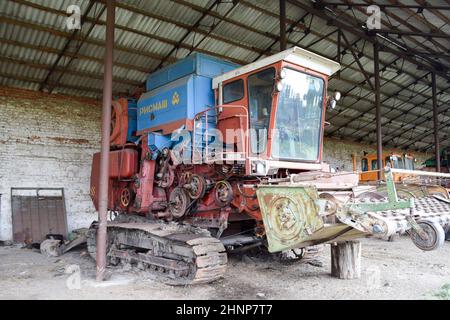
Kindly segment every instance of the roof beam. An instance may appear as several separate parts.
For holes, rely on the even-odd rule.
[[[116,4],[119,8],[127,10],[153,18],[159,19],[160,17],[139,9],[120,3]],[[53,13],[58,14],[65,15],[65,12],[60,11],[50,8],[43,7],[33,3],[23,0],[10,0],[25,5],[30,5],[41,10],[48,10]],[[162,57],[148,52],[132,50],[128,48],[119,48],[117,49],[121,50],[128,49],[130,53],[143,54],[157,60]],[[259,33],[259,34],[271,37],[275,37],[274,41],[278,41],[277,36],[240,24],[242,26],[248,30]],[[116,25],[117,28],[130,32],[151,37],[153,36],[143,32],[126,27]],[[271,16],[275,16],[277,15],[256,6],[252,5],[253,8]],[[188,5],[194,10],[202,12],[202,8],[194,5]],[[210,12],[211,16],[221,19],[223,16],[214,12]],[[310,33],[320,37],[324,37],[324,35],[317,33],[312,29]],[[306,27],[302,25],[298,25],[300,22],[294,22],[293,26],[299,26],[301,29]],[[173,0],[176,2],[182,4],[187,5],[185,1],[179,0]],[[224,21],[231,23],[235,23],[235,22],[225,17]],[[270,54],[273,52],[263,52],[266,50],[259,50],[265,54]],[[248,7],[249,4],[244,1],[241,2]],[[163,20],[172,23],[176,23],[175,21]],[[102,21],[98,21],[100,25],[105,23]],[[217,54],[205,52],[206,53],[218,56]],[[359,72],[360,71],[352,67],[351,69]],[[333,42],[330,38],[325,40]],[[248,62],[243,62],[233,61],[239,63],[246,63]],[[292,20],[287,19],[288,22],[292,22]],[[159,41],[164,39],[155,39]],[[291,44],[297,44],[290,41]],[[173,44],[173,42],[169,42],[168,44]],[[406,74],[412,75],[405,71]],[[225,58],[229,57],[222,57]]]
[[[0,55],[0,59],[4,62],[11,63],[24,66],[42,70],[48,70],[51,65],[45,64],[41,64],[41,63],[29,60],[18,59],[13,57],[8,56]],[[65,70],[73,75],[91,79],[99,80],[103,80],[103,76],[98,73],[86,72],[72,69]],[[141,85],[141,82],[118,77],[114,77],[114,83],[120,83],[126,85],[133,86],[137,86]],[[54,70],[55,73],[62,72],[66,69],[61,67],[57,67]]]
[[[76,58],[76,57],[84,43],[86,39],[87,39],[102,15],[105,10],[106,10],[106,6],[104,6],[97,15],[95,22],[93,22],[87,31],[85,35],[83,35],[83,39],[79,42],[75,49],[74,54],[65,65],[63,68],[64,70],[62,71],[54,82],[58,84],[68,68]],[[49,86],[49,92],[51,93],[52,91],[55,87],[55,85],[51,85],[53,86]],[[93,2],[95,1],[91,0],[91,3],[95,3]]]
[[[350,49],[351,52],[355,61],[358,65],[367,82],[373,91],[375,89],[373,84],[367,72],[362,65],[360,61],[358,56],[353,48],[350,44],[346,36],[345,37],[345,33],[341,32],[341,35],[345,42],[348,49]]]
[[[90,87],[74,85],[66,84],[60,84],[59,87],[68,89],[81,91],[84,92],[91,92],[97,94],[97,98],[101,96],[102,95],[102,91],[103,90]],[[12,74],[0,72],[0,77],[3,77],[12,79],[16,79],[21,81],[34,83],[39,84],[41,83],[42,79],[40,79],[29,77],[23,76],[19,76],[15,74]],[[121,95],[126,94],[123,92],[115,92],[115,95]]]
[[[195,49],[199,47],[202,42],[212,35],[214,30],[220,25],[227,16],[233,12],[235,8],[239,5],[240,0],[234,0],[232,3],[232,5],[226,12],[220,20],[214,24],[203,38],[196,44],[195,44],[189,52],[189,54],[193,52]]]
[[[240,0],[243,5],[258,11],[271,17],[278,19],[277,14],[271,11],[265,9],[256,5],[245,0]],[[419,77],[408,71],[393,65],[392,68],[396,69],[398,72],[406,74],[412,78],[417,79]],[[318,37],[323,37],[324,35],[314,30],[311,30],[310,33],[311,34]],[[323,39],[338,46],[338,41],[330,38],[325,38]],[[308,28],[303,24],[298,22],[297,27],[305,31]],[[386,66],[386,62],[383,62],[380,58],[380,66],[382,71]],[[274,35],[266,33],[265,36],[273,36],[274,40],[278,41],[277,35]],[[370,56],[370,54],[364,53],[366,57],[373,60],[373,56]],[[310,51],[318,54],[323,55],[323,53],[310,49]],[[288,43],[293,44],[291,45],[296,45],[296,43],[288,39]],[[287,23],[294,23],[294,21],[287,18]],[[357,68],[350,68],[355,71],[360,72]],[[381,77],[380,79],[385,80],[387,79]],[[183,1],[181,0],[171,0],[174,1]],[[305,10],[307,14],[310,12]],[[392,66],[392,63],[388,64]],[[392,82],[398,85],[400,84]],[[329,56],[326,57],[330,58]]]
[[[344,127],[349,124],[357,120],[363,115],[368,112],[370,112],[374,110],[376,106],[373,106],[367,110],[363,111],[359,110],[358,109],[359,113],[357,116],[353,117],[348,121],[347,122],[331,132],[328,134],[330,135]],[[402,102],[401,104],[394,107],[385,106],[385,102],[391,98],[394,97],[399,94],[402,90],[403,89],[400,89],[394,94],[382,100],[381,103],[382,106],[391,109],[391,111],[397,109],[402,105],[406,104],[408,102]],[[372,95],[372,92],[368,93]],[[415,117],[418,119],[421,117]],[[417,106],[418,105],[414,106],[417,107]],[[417,93],[416,96],[418,95]]]
[[[433,8],[431,9],[430,9],[433,14],[439,18],[444,22],[448,24],[450,24],[450,20],[447,16],[443,14],[439,11]],[[429,3],[425,0],[417,0],[415,1],[423,6],[425,6],[430,7]]]
[[[350,26],[342,22],[335,17],[327,15],[324,11],[315,9],[304,3],[297,0],[287,0],[291,3],[325,20],[329,24],[331,24],[348,32],[360,38],[362,38],[372,43],[377,42],[376,38],[365,33],[363,29],[357,30],[354,26]],[[429,71],[433,72],[447,80],[450,80],[450,76],[447,72],[439,70],[434,66],[416,60],[409,56],[404,53],[390,47],[384,46],[384,50],[403,58],[408,61]]]
[[[40,84],[39,89],[41,91],[43,90],[51,76],[53,72],[57,66],[72,42],[77,34],[81,28],[79,29],[75,29],[72,33],[67,39],[63,47],[59,53],[58,54],[54,62],[51,67],[50,67],[46,76],[42,83]],[[80,22],[81,26],[82,27],[88,14],[91,10],[93,7],[95,2],[94,0],[90,0],[90,1],[82,17]]]
[[[389,10],[384,10],[387,17],[390,17],[396,21],[407,27],[413,31],[420,32],[423,31],[419,29],[414,25],[407,20],[409,19],[404,19]],[[405,36],[408,40],[428,51],[435,53],[435,51],[425,44],[419,41],[415,38],[410,36]],[[427,39],[431,42],[436,46],[441,48],[441,49],[445,50],[440,43],[432,39]],[[420,56],[432,64],[436,62],[430,59],[427,55]],[[392,42],[398,44],[397,40],[392,38],[387,35],[383,36],[387,38]],[[369,5],[373,4],[378,5],[372,0],[363,0]],[[356,9],[363,14],[368,15],[361,7]],[[392,3],[395,3],[396,0],[388,0]],[[408,52],[412,52],[411,48],[408,48]],[[401,9],[403,11],[407,9]]]
[[[416,141],[420,140],[424,137],[426,137],[433,134],[433,130],[429,130],[423,134],[416,137],[408,144],[403,144],[404,146],[408,146],[408,147],[416,142]],[[438,113],[444,112],[450,109],[448,105],[449,101],[445,101],[447,102],[442,103],[441,107],[438,108]],[[419,125],[420,125],[428,121],[430,121],[431,116],[430,118],[427,118],[423,121],[418,124]],[[433,110],[429,110],[424,114],[428,114],[433,112]],[[447,121],[443,124],[450,124],[450,121]],[[391,138],[392,139],[398,137],[398,135]],[[447,90],[450,89],[450,87],[448,87]]]
[[[412,15],[418,20],[429,27],[431,31],[437,34],[443,34],[442,31],[435,26],[420,15],[419,15],[411,9],[405,8],[401,8],[401,10],[407,14]],[[397,17],[397,20],[408,26],[411,30],[418,32],[419,32],[423,31],[415,25],[415,24],[411,22],[411,23],[406,20]],[[433,39],[429,39],[429,41],[442,50],[446,51],[446,47],[441,44]],[[424,49],[434,52],[434,50],[430,50],[429,46]],[[388,0],[392,3],[394,3],[398,0]]]
[[[416,128],[432,120],[432,117],[424,117],[428,114],[434,110],[428,110],[421,116],[422,121],[417,122],[409,124],[405,124],[402,128],[394,131],[386,135],[390,141],[395,141],[393,140],[399,138],[402,136],[408,131]],[[430,133],[430,127],[421,134],[415,137],[414,139],[408,138],[407,142],[406,142],[398,146],[403,146],[407,145],[408,147],[412,145],[416,142],[432,134],[432,129]],[[450,108],[446,106],[441,106],[443,107],[438,108],[438,112],[447,112]],[[412,128],[406,128],[406,126],[412,126]],[[446,123],[450,123],[450,120],[445,122]],[[399,132],[399,133],[394,135],[392,134]],[[420,104],[416,105],[420,107]]]
[[[171,18],[155,14],[151,12],[132,6],[122,3],[116,3],[118,8],[142,15],[143,16],[161,21],[172,24],[180,28],[187,29],[191,28],[192,26],[181,22]],[[192,29],[192,31],[222,42],[238,47],[251,51],[262,52],[260,48],[224,37],[202,29],[198,27]],[[173,1],[190,8],[198,12],[203,13],[206,9],[202,7],[197,6],[188,2],[183,1],[171,0]],[[221,19],[226,22],[230,19],[213,11],[212,11],[207,14],[213,17]],[[191,46],[184,44],[180,45],[180,47],[190,50]],[[122,28],[116,24],[116,25],[117,30]],[[176,45],[176,41],[174,41],[170,44]],[[201,50],[197,48],[195,51],[201,52]],[[133,29],[128,28],[131,33]],[[250,29],[253,32],[257,29]],[[214,53],[209,53],[210,55],[214,55]],[[105,0],[97,0],[103,2]],[[233,58],[227,58],[230,60]],[[249,29],[245,30],[249,31]]]
[[[435,10],[450,10],[450,6],[434,5],[414,5],[394,4],[377,4],[381,9],[386,8],[409,8],[414,9]],[[364,7],[368,6],[366,4],[358,3],[347,3],[327,1],[318,1],[317,3],[317,7],[326,6],[338,7],[338,6],[350,8],[348,7]]]
[[[286,31],[286,43],[288,40],[288,35],[294,30],[295,26],[299,24],[300,22],[304,20],[309,13],[307,13],[304,15],[299,19],[296,22],[292,23]],[[261,58],[264,55],[271,51],[272,47],[280,41],[280,38],[279,38],[275,40],[262,52],[264,53],[260,53],[253,61],[254,62]]]
[[[19,25],[36,30],[49,32],[56,35],[64,37],[70,37],[70,33],[65,32],[60,30],[33,23],[26,21],[8,18],[4,17],[0,17],[0,22],[9,23]],[[150,33],[127,27],[116,23],[115,28],[124,31],[129,32],[161,42],[173,46],[177,44],[177,41],[173,40]],[[121,46],[117,46],[114,48],[123,51],[129,51],[143,55],[152,55],[154,59],[159,60],[163,59],[161,55],[157,55],[141,50],[137,50]],[[195,51],[211,55],[242,64],[243,61],[224,55],[199,48],[198,47]],[[84,41],[90,44],[95,44],[103,47],[104,43],[100,41],[89,38]],[[65,12],[52,9],[50,12],[58,15],[67,16]],[[184,43],[179,46],[190,51],[191,46]],[[18,1],[18,3],[26,5],[27,1],[23,0],[9,0],[12,1]],[[106,21],[99,20],[97,24],[100,25],[105,25]],[[257,48],[247,47],[248,50],[258,50]],[[74,39],[80,40],[83,38],[77,35]],[[87,16],[86,21],[96,21],[88,17]],[[46,7],[40,6],[39,9],[45,11]],[[118,3],[117,7],[121,8],[124,6]],[[173,62],[175,59],[170,58]],[[37,5],[32,6],[36,7]]]
[[[385,29],[379,29],[375,30],[372,30],[368,32],[373,33],[388,35],[386,34],[394,34],[402,36],[406,35],[407,36],[418,36],[426,38],[433,38],[431,37],[439,38],[450,39],[450,35],[446,34],[435,33],[415,32],[399,30]]]
[[[0,43],[12,45],[16,46],[35,50],[57,55],[59,50],[54,48],[43,46],[29,44],[17,41],[0,38]],[[149,69],[138,66],[125,63],[118,62],[114,62],[114,66],[124,68],[130,70],[134,70],[143,73],[147,76]],[[103,60],[101,58],[95,57],[88,55],[78,54],[77,59],[92,61],[96,62],[101,64]],[[75,56],[74,54],[67,52],[63,56],[71,57]],[[117,45],[116,48],[117,50]],[[134,52],[129,52],[132,53]]]
[[[173,47],[167,55],[162,59],[158,65],[153,71],[157,70],[157,69],[161,68],[166,61],[175,51],[179,49],[183,42],[190,35],[193,30],[198,28],[199,27],[201,22],[215,6],[219,3],[220,3],[220,0],[215,0],[208,8],[206,11],[202,13],[201,17],[197,19],[197,20],[192,26],[188,28],[184,35],[181,38]]]

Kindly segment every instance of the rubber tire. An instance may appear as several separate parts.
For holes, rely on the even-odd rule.
[[[421,227],[425,226],[426,227],[431,227],[434,232],[436,236],[436,240],[433,246],[429,247],[425,247],[418,245],[413,241],[414,244],[420,249],[424,251],[431,251],[439,248],[444,244],[445,238],[445,232],[442,226],[436,222],[425,220],[417,222]]]

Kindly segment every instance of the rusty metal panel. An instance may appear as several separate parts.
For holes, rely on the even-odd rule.
[[[43,241],[47,234],[60,234],[67,238],[67,223],[65,205],[64,192],[63,188],[11,188],[11,194],[12,214],[13,240],[17,242],[32,243],[38,243]]]
[[[300,186],[268,185],[259,187],[256,192],[260,206],[266,232],[269,248],[269,252],[278,252],[284,250],[302,247],[304,243],[311,240],[314,233],[322,228],[324,224],[319,214],[319,206],[317,205],[318,195],[317,191],[314,187]]]

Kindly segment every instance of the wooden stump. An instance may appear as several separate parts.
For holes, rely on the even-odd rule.
[[[361,274],[361,241],[347,241],[335,244],[331,244],[331,275],[338,278],[343,279],[356,279],[360,278]]]

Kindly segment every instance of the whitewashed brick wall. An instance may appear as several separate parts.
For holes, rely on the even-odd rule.
[[[96,214],[89,196],[89,182],[91,161],[93,153],[99,150],[101,109],[98,102],[83,99],[46,94],[22,90],[0,87],[0,191],[1,195],[0,222],[0,240],[12,239],[12,226],[10,196],[10,187],[47,187],[64,188],[66,205],[68,226],[69,230],[89,226],[90,222],[96,219]]]

